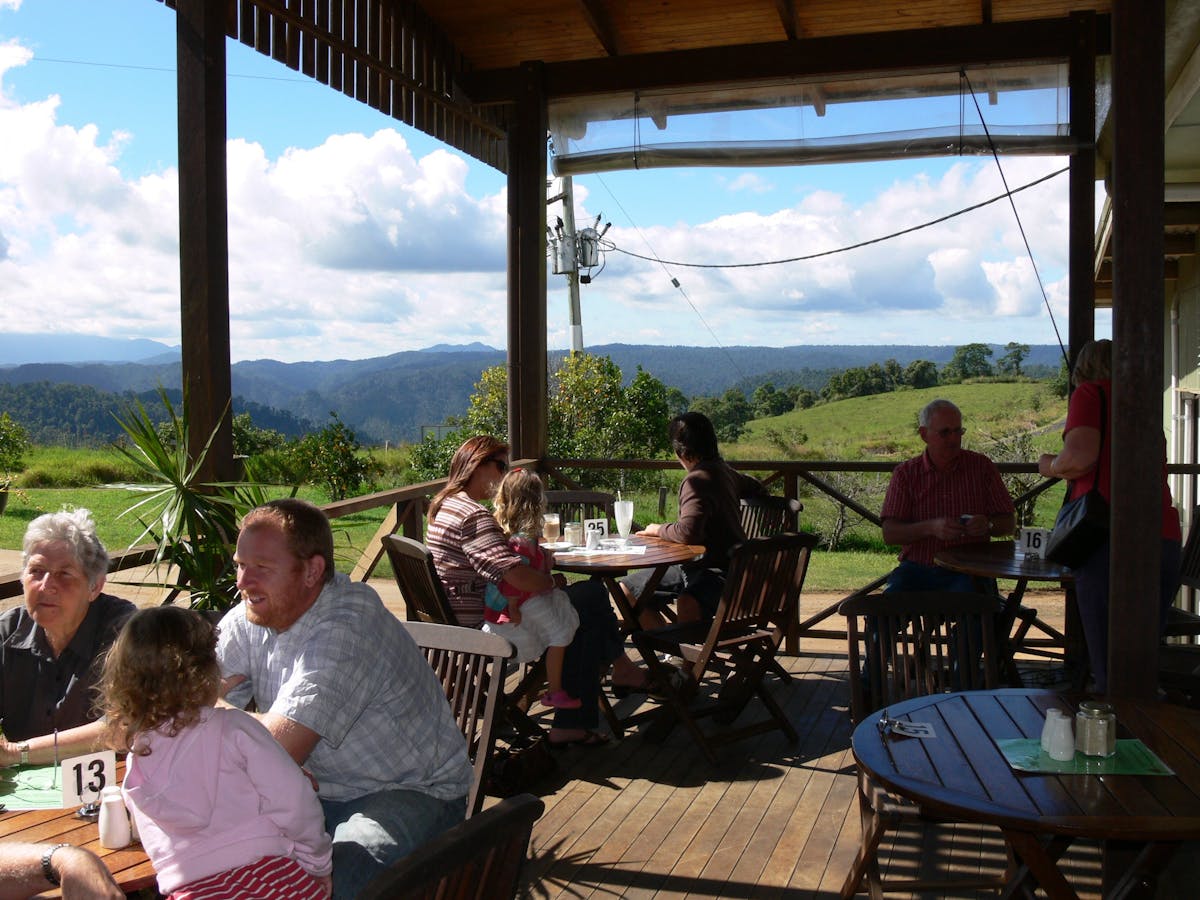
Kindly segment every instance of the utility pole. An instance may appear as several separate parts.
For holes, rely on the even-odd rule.
[[[580,301],[580,282],[575,250],[577,246],[573,196],[573,178],[569,175],[562,178],[563,189],[560,195],[563,205],[563,233],[561,247],[569,248],[569,252],[563,252],[561,264],[567,279],[569,310],[569,321],[572,353],[583,352],[583,340]]]

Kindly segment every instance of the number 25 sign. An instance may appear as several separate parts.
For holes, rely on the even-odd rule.
[[[67,808],[97,801],[101,790],[105,787],[117,784],[116,775],[116,757],[114,751],[110,750],[63,760],[60,765],[60,775],[63,788],[63,807]]]

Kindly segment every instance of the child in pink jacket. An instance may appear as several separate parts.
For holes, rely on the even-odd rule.
[[[163,606],[139,611],[129,619],[106,656],[102,681],[104,706],[114,746],[130,749],[123,793],[144,847],[156,871],[159,891],[173,900],[202,900],[209,897],[252,900],[325,900],[331,891],[331,845],[319,800],[308,778],[262,724],[242,710],[214,707],[220,682],[215,630],[199,613],[181,607]]]

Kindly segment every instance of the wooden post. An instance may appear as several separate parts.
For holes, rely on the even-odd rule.
[[[1072,13],[1071,21],[1075,29],[1075,39],[1069,66],[1069,112],[1071,136],[1085,145],[1071,155],[1069,177],[1069,273],[1068,366],[1073,365],[1081,348],[1094,338],[1095,303],[1094,298],[1094,244],[1096,157],[1096,101],[1095,97],[1096,41],[1096,17],[1093,11]]]
[[[544,71],[542,63],[522,64],[522,84],[515,121],[509,135],[508,204],[509,215],[508,304],[508,398],[509,438],[512,459],[545,457],[547,448],[546,267],[546,197],[548,109],[543,85]]]
[[[230,404],[231,386],[228,267],[227,178],[226,172],[225,17],[230,5],[203,0],[177,0],[178,129],[182,368],[189,423],[190,448],[193,458],[201,452],[213,431],[217,431],[200,477],[202,481],[226,481],[235,478]]]
[[[1114,150],[1113,155],[1113,370],[1111,547],[1108,693],[1119,697],[1151,698],[1157,687],[1159,569],[1161,556],[1161,519],[1164,304],[1163,256],[1164,244],[1164,0],[1114,0],[1112,21]]]

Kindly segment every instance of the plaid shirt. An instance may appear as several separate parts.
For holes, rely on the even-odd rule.
[[[964,514],[997,516],[1015,514],[1015,508],[998,470],[987,456],[963,449],[949,469],[938,470],[929,459],[927,450],[919,456],[901,463],[893,472],[881,513],[881,520],[892,518],[905,522],[917,522],[940,517],[956,517]],[[903,547],[899,558],[932,566],[935,553],[946,546],[986,542],[990,539],[986,536],[947,541],[929,538]]]
[[[246,621],[244,603],[231,610],[220,622],[218,652],[223,676],[246,675],[248,680],[231,693],[230,703],[253,696],[259,710],[282,715],[322,736],[304,765],[318,780],[320,797],[342,802],[389,789],[411,789],[448,801],[467,795],[473,777],[464,742],[436,676],[403,624],[384,606],[373,588],[339,573],[298,621],[282,633]]]

